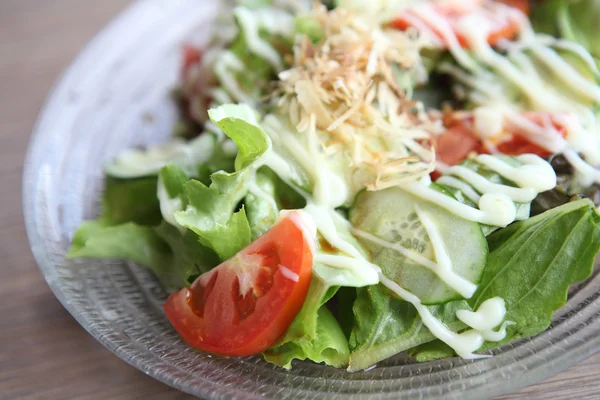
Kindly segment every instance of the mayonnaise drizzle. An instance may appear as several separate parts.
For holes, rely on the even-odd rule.
[[[417,205],[415,205],[415,210],[425,229],[432,244],[435,257],[437,262],[436,266],[433,270],[439,278],[465,298],[471,298],[478,286],[470,282],[454,272],[451,260],[446,249],[444,242],[435,224],[423,210]]]
[[[471,53],[449,47],[452,53],[459,64],[473,75],[448,64],[443,65],[440,69],[451,74],[462,83],[474,89],[470,96],[471,100],[480,105],[513,104],[512,98],[506,96],[505,89],[495,76],[481,68],[474,69],[473,64],[489,67],[507,82],[515,86],[527,98],[523,108],[552,113],[567,113],[579,120],[579,124],[563,124],[567,129],[567,139],[563,137],[552,123],[541,126],[528,119],[518,107],[507,108],[505,116],[508,128],[520,131],[533,143],[554,153],[563,153],[579,174],[580,184],[584,186],[597,181],[598,172],[593,166],[600,163],[600,123],[597,116],[590,109],[590,104],[600,102],[600,85],[581,73],[561,56],[555,49],[569,52],[580,59],[597,80],[600,73],[590,55],[582,46],[566,41],[542,35],[536,35],[524,16],[519,16],[512,8],[496,5],[497,18],[519,18],[523,21],[519,39],[515,41],[504,41],[498,45],[508,51],[506,56],[493,50],[487,40],[490,27],[485,17],[474,15],[464,18],[459,25],[460,33],[470,44]],[[455,32],[441,29],[440,33],[449,44],[457,40]],[[557,88],[548,82],[550,80],[560,81],[567,89]],[[581,153],[585,160],[578,156],[574,156],[576,152]]]
[[[461,203],[450,197],[429,187],[417,182],[418,183],[409,183],[403,186],[403,189],[416,196],[432,202],[465,219],[491,225],[504,227],[513,222],[516,217],[516,209],[513,201],[507,195],[487,193],[481,196],[477,209]]]
[[[458,189],[470,200],[476,204],[478,204],[481,197],[473,188],[473,187],[463,181],[458,179],[451,176],[443,175],[436,180],[436,183],[452,188]]]
[[[476,198],[479,210],[473,208],[429,187],[427,183],[420,182],[404,184],[403,189],[417,196],[432,202],[465,219],[491,225],[504,227],[514,221],[516,217],[516,211],[515,202],[529,203],[541,192],[550,190],[556,186],[556,174],[550,165],[538,156],[528,153],[517,158],[523,165],[514,167],[499,158],[487,155],[479,155],[474,160],[509,180],[514,182],[520,187],[515,187],[491,182],[469,168],[462,166],[454,166],[447,169],[444,173],[459,177],[463,180],[463,184],[457,184],[458,180],[441,177],[439,182],[462,190],[468,185],[483,194],[477,199],[477,194],[468,188],[464,193],[473,202]]]
[[[530,188],[536,193],[533,198],[523,201],[524,202],[533,200],[538,193],[553,189],[557,183],[556,175],[550,164],[536,155],[532,154],[526,154],[515,157],[524,164],[515,168],[499,158],[484,154],[476,156],[476,161],[505,178],[515,183],[522,188]],[[516,198],[512,199],[516,201],[520,201]]]
[[[456,311],[457,318],[468,326],[472,328],[486,340],[496,342],[503,340],[506,335],[506,326],[514,324],[512,321],[503,321],[506,314],[505,300],[499,297],[494,297],[483,302],[476,311],[464,310],[466,309]],[[492,330],[501,324],[499,331]]]
[[[423,305],[418,297],[402,288],[393,281],[389,279],[379,272],[379,279],[386,287],[399,297],[413,305],[417,310],[424,324],[431,332],[436,337],[454,349],[458,355],[466,359],[472,359],[483,358],[487,356],[472,354],[483,345],[484,339],[482,335],[475,331],[471,330],[461,333],[456,333],[451,330],[443,323],[433,315],[429,309]]]

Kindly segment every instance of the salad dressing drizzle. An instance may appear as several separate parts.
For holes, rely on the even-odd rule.
[[[473,208],[429,187],[428,183],[422,182],[408,183],[401,188],[417,196],[430,201],[465,219],[486,224],[503,227],[514,221],[516,217],[515,202],[529,202],[542,192],[556,187],[556,174],[548,163],[536,155],[529,154],[520,156],[517,159],[524,164],[516,168],[499,159],[488,155],[480,155],[474,160],[491,170],[519,185],[519,188],[493,183],[468,168],[461,166],[451,167],[445,172],[459,177],[482,194],[478,201],[478,209]]]
[[[470,43],[472,54],[450,46],[450,50],[459,64],[476,75],[472,76],[448,64],[441,68],[452,75],[460,82],[476,90],[471,99],[480,105],[511,104],[512,100],[506,97],[493,74],[473,67],[474,64],[487,66],[523,93],[533,109],[553,113],[565,113],[572,121],[564,121],[567,133],[566,140],[551,122],[541,126],[529,120],[515,107],[505,107],[504,111],[507,124],[521,130],[531,142],[554,153],[561,153],[577,171],[580,185],[585,186],[600,182],[600,172],[593,166],[600,165],[600,143],[598,118],[589,106],[600,103],[600,86],[583,75],[553,49],[561,49],[579,57],[596,80],[600,74],[590,55],[580,45],[563,40],[536,34],[525,18],[521,28],[520,39],[514,43],[499,43],[508,51],[506,56],[494,51],[486,39],[489,28],[486,19],[472,15],[461,20],[460,32]],[[548,77],[540,75],[535,65],[536,61],[552,73],[552,77],[568,87],[577,98],[567,96],[547,83]],[[440,31],[446,42],[450,43],[457,40],[454,31]],[[499,12],[507,15],[514,11],[507,7],[499,7]]]
[[[349,223],[333,211],[314,204],[310,204],[303,210],[314,219],[317,230],[332,246],[344,251],[347,255],[336,255],[317,253],[315,257],[315,262],[342,269],[351,269],[360,275],[365,277],[365,285],[374,284],[378,281],[400,298],[411,303],[417,310],[423,322],[435,336],[450,346],[462,357],[468,359],[482,358],[487,356],[472,354],[482,346],[485,340],[500,340],[504,337],[506,324],[503,324],[498,333],[491,330],[501,323],[505,313],[504,301],[499,298],[490,299],[484,302],[476,312],[461,310],[469,313],[461,313],[466,324],[479,329],[471,329],[461,333],[455,333],[434,316],[428,307],[422,304],[419,298],[401,287],[383,274],[380,267],[370,262],[351,244],[342,238],[335,227],[335,221]],[[431,222],[422,210],[417,210],[430,236],[433,230],[427,225]],[[437,247],[436,252],[436,258],[443,260],[445,251]],[[448,260],[444,260],[445,264],[445,274],[452,273]],[[438,234],[433,232],[434,239],[444,247]],[[469,283],[468,288],[474,292],[476,285]],[[438,264],[436,271],[442,270]],[[472,291],[468,297],[472,296]]]

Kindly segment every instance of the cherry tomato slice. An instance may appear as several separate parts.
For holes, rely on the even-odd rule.
[[[198,278],[190,287],[170,295],[164,307],[168,319],[185,341],[197,349],[228,356],[244,356],[258,354],[272,346],[285,332],[303,305],[311,280],[313,259],[314,229],[301,211],[292,211],[267,232],[231,258]]]

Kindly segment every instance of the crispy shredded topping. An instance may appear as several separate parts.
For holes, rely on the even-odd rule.
[[[300,132],[305,133],[311,129],[311,118],[315,121],[319,140],[326,155],[344,150],[351,160],[351,167],[362,176],[368,175],[366,185],[369,190],[379,190],[427,175],[435,168],[435,155],[431,138],[442,130],[441,122],[424,111],[421,104],[406,98],[403,91],[398,85],[398,76],[423,69],[418,51],[424,43],[412,32],[402,32],[390,29],[381,29],[340,8],[328,12],[324,6],[316,5],[311,15],[320,24],[325,38],[315,45],[304,37],[295,44],[293,58],[287,61],[294,67],[280,73],[277,95],[281,96],[277,104],[289,117]]]

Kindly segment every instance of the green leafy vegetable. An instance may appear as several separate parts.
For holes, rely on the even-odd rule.
[[[351,350],[349,371],[356,371],[364,369],[394,355],[436,338],[423,324],[416,309],[409,303],[398,299],[392,295],[380,284],[358,289],[358,297],[354,304],[355,325],[350,336],[350,346]],[[456,317],[456,311],[460,309],[470,309],[465,300],[449,302],[438,306],[430,306],[429,308],[435,317],[439,319],[451,329],[457,330],[465,326]]]
[[[221,128],[226,135],[233,140],[237,147],[238,153],[235,162],[235,170],[239,171],[249,166],[255,162],[265,154],[271,147],[271,140],[259,126],[258,113],[248,105],[226,104],[208,111],[211,121]]]
[[[238,152],[235,162],[236,173],[220,171],[211,175],[211,183],[209,187],[199,181],[191,180],[184,185],[184,192],[188,205],[184,210],[174,212],[174,218],[177,223],[195,232],[204,245],[214,250],[222,260],[229,258],[251,242],[251,229],[243,206],[236,212],[239,203],[246,195],[250,186],[254,184],[258,160],[272,147],[269,138],[259,126],[257,113],[247,105],[225,105],[208,111],[210,118],[229,137],[235,142]]]
[[[338,287],[329,285],[320,278],[313,276],[308,294],[301,310],[283,337],[276,346],[266,351],[263,355],[267,361],[283,367],[287,369],[291,369],[291,363],[293,359],[303,360],[308,359],[318,363],[323,362],[330,366],[341,367],[347,365],[349,352],[347,339],[336,320],[324,304],[336,293]]]
[[[131,149],[122,152],[105,166],[105,171],[108,176],[123,179],[132,179],[150,176],[156,176],[162,167],[170,163],[178,165],[190,176],[196,176],[198,166],[215,159],[215,153],[221,160],[223,155],[223,141],[216,133],[206,132],[188,142],[176,138],[170,142],[145,149]]]
[[[502,342],[486,342],[481,350],[497,347],[510,342],[535,335],[547,329],[552,320],[552,313],[566,303],[568,288],[572,284],[585,279],[591,275],[595,259],[600,247],[600,217],[589,200],[577,200],[563,205],[545,212],[528,220],[518,222],[496,232],[488,238],[490,253],[487,266],[478,290],[469,302],[474,310],[484,301],[497,296],[505,299],[507,311],[505,320],[516,323],[507,327],[507,336]],[[451,349],[445,347],[440,343],[426,345],[415,352],[417,360],[426,360],[452,355]]]
[[[596,59],[600,58],[600,39],[597,33],[597,29],[600,22],[600,2],[593,0],[551,0],[538,3],[532,10],[531,20],[534,28],[537,32],[549,34],[557,37],[561,37],[579,44],[588,50]]]
[[[155,228],[156,234],[167,243],[171,250],[171,255],[170,266],[164,273],[178,276],[175,288],[179,288],[190,285],[198,276],[208,271],[219,264],[220,260],[216,253],[209,248],[202,245],[198,239],[198,236],[191,231],[187,230],[182,232],[172,225],[163,222],[161,225]],[[185,280],[185,284],[180,286],[182,278]]]
[[[247,212],[248,220],[251,227],[252,239],[255,239],[267,231],[276,221],[279,215],[279,210],[282,208],[276,196],[276,184],[274,175],[270,170],[263,168],[257,172],[255,184],[250,189],[244,200],[244,202]]]
[[[83,258],[100,258],[128,260],[145,266],[152,270],[166,290],[176,290],[189,285],[191,281],[200,274],[208,270],[218,263],[218,259],[210,250],[203,247],[192,232],[188,232],[182,237],[180,232],[176,228],[164,223],[156,228],[137,225],[131,222],[114,226],[108,226],[99,221],[89,221],[82,224],[73,238],[72,245],[67,254],[68,259]]]
[[[181,168],[176,165],[172,164],[168,164],[160,170],[159,175],[167,193],[170,198],[180,197],[184,191],[184,186],[186,182],[190,179],[187,175]]]
[[[209,188],[199,181],[191,180],[184,185],[184,192],[189,204],[185,210],[175,212],[174,216],[177,223],[191,230],[197,234],[201,243],[215,251],[222,260],[228,259],[251,242],[251,232],[244,208],[234,213],[238,203],[246,195],[246,189],[243,181],[244,175],[239,175],[223,173],[214,173],[213,182]]]
[[[230,72],[235,78],[241,90],[251,99],[256,100],[267,94],[268,83],[275,77],[275,72],[272,65],[267,61],[258,56],[251,51],[244,34],[242,30],[229,46],[229,50],[242,62],[244,68],[232,69]],[[274,36],[263,30],[261,30],[258,35],[264,40],[268,42],[276,40]],[[216,69],[223,68],[218,62],[215,66],[215,73],[218,78],[221,77]],[[220,86],[226,90],[228,86],[221,83]]]
[[[157,188],[157,181],[156,177],[151,177],[129,180],[114,179],[110,177],[106,179],[103,206],[103,213],[101,217],[103,224],[108,225],[116,225],[128,222],[134,222],[141,225],[156,225],[160,223],[161,217],[159,202],[156,196]]]
[[[479,289],[469,302],[475,310],[484,300],[497,296],[501,297],[505,300],[507,309],[506,320],[513,321],[517,324],[509,327],[507,338],[501,343],[487,344],[487,348],[494,347],[517,339],[534,335],[544,330],[550,325],[553,312],[565,304],[569,286],[590,276],[596,256],[600,250],[600,217],[589,200],[578,200],[553,209],[531,219],[513,224],[489,237],[490,255]]]
[[[124,259],[148,266],[159,275],[161,268],[168,265],[169,250],[168,246],[157,234],[153,228],[140,226],[130,222],[120,225],[108,226],[98,221],[87,221],[80,226],[72,241],[72,245],[67,254],[67,258],[105,258]]]

